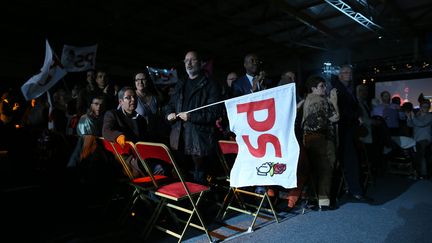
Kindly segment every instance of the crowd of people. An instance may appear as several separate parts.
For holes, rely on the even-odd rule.
[[[126,141],[151,141],[164,143],[170,146],[185,172],[191,172],[190,180],[206,185],[212,176],[217,150],[217,139],[234,140],[236,135],[229,130],[229,122],[223,105],[214,105],[190,113],[190,111],[219,101],[260,91],[273,86],[297,83],[297,114],[295,128],[300,150],[297,175],[298,187],[288,190],[275,186],[257,186],[253,189],[257,192],[267,191],[270,196],[277,197],[285,191],[288,209],[294,208],[305,190],[308,197],[313,197],[318,210],[337,209],[337,199],[341,194],[340,185],[353,200],[369,203],[372,199],[366,196],[367,183],[364,183],[364,174],[367,167],[371,177],[383,175],[386,171],[385,149],[394,146],[391,142],[391,136],[411,136],[416,142],[416,152],[414,160],[416,171],[416,179],[431,178],[431,164],[432,118],[429,99],[418,99],[420,109],[414,109],[414,104],[408,102],[404,103],[386,91],[381,93],[380,100],[372,99],[369,87],[363,84],[356,85],[353,79],[353,68],[347,64],[341,66],[337,77],[329,81],[319,74],[310,76],[303,82],[296,80],[295,71],[287,70],[281,74],[280,81],[274,83],[263,69],[260,57],[254,53],[246,54],[243,63],[245,74],[229,71],[225,82],[217,82],[203,69],[204,61],[199,52],[189,50],[184,57],[185,79],[179,79],[168,95],[155,85],[149,72],[145,69],[132,75],[133,81],[123,87],[116,87],[108,82],[109,76],[105,70],[87,70],[85,84],[75,84],[70,93],[62,87],[52,91],[52,102],[51,107],[45,95],[30,101],[28,105],[17,102],[19,94],[10,90],[3,93],[0,108],[1,120],[0,124],[1,134],[13,136],[13,132],[19,129],[27,129],[33,135],[28,137],[39,144],[46,142],[47,130],[60,136],[59,143],[50,144],[61,148],[62,143],[70,145],[65,168],[76,168],[95,159],[96,141],[99,136],[123,146]],[[134,158],[125,158],[138,176],[143,170]],[[13,150],[13,145],[2,139],[1,150]],[[152,173],[159,174],[168,173],[162,167],[155,165]],[[299,88],[302,84],[308,89],[305,93]],[[45,149],[41,154],[49,152]]]

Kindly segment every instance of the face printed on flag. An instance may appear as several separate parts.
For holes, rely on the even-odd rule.
[[[60,79],[64,77],[67,73],[57,57],[53,52],[47,40],[46,43],[46,49],[45,60],[42,68],[40,73],[30,78],[21,88],[21,90],[26,100],[34,99],[38,97],[47,91],[57,83]]]
[[[294,127],[296,112],[295,84],[294,83],[242,96],[225,101],[231,131],[235,132],[239,150],[237,157],[231,172],[230,180],[231,186],[238,187],[260,185],[278,185],[288,188],[296,187],[296,177],[297,165],[299,154],[299,146],[295,136]]]

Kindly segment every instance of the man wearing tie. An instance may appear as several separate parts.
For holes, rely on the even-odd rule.
[[[252,53],[245,56],[244,61],[244,67],[246,71],[246,74],[238,79],[232,83],[232,93],[235,98],[242,95],[248,94],[259,91],[265,89],[265,83],[266,75],[265,71],[262,71],[261,68],[262,62],[256,54]]]
[[[265,89],[266,75],[265,71],[261,70],[262,61],[259,58],[257,54],[251,53],[245,56],[244,61],[244,66],[246,74],[233,82],[231,87],[232,91],[233,97],[236,97],[256,92]],[[255,191],[257,193],[264,194],[267,188],[263,186],[256,186]],[[275,196],[273,190],[270,190],[271,196]]]

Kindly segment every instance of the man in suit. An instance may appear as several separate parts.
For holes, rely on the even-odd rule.
[[[234,97],[252,93],[265,89],[266,75],[265,71],[262,71],[262,62],[259,58],[257,54],[252,53],[246,55],[244,59],[244,66],[246,74],[238,79],[232,83],[232,93]]]
[[[238,79],[232,83],[232,91],[233,97],[236,97],[256,92],[260,91],[265,89],[266,75],[265,71],[262,71],[262,62],[258,56],[258,55],[254,53],[250,53],[245,56],[244,61],[244,66],[246,74]],[[254,192],[264,194],[266,187],[262,186],[257,186]],[[274,196],[273,190],[269,190],[269,194],[273,194],[270,196]]]
[[[148,141],[147,126],[147,119],[135,111],[137,106],[138,99],[134,88],[127,86],[118,91],[118,99],[120,106],[116,109],[109,110],[105,113],[102,132],[103,137],[108,140],[117,143],[123,147],[125,145],[125,141],[130,141],[134,143],[141,141]],[[142,169],[139,165],[136,158],[132,155],[124,156],[126,161],[131,167],[134,177],[141,176],[143,175]],[[154,174],[163,174],[163,168],[159,165],[152,165]]]

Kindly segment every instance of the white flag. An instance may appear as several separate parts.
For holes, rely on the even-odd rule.
[[[88,46],[84,47],[79,47],[67,45],[64,45],[62,54],[61,61],[65,68],[69,72],[77,72],[86,71],[90,69],[94,69],[95,67],[97,45]]]
[[[38,97],[44,93],[56,84],[60,79],[64,77],[67,73],[60,61],[57,57],[53,52],[47,40],[46,41],[46,51],[44,63],[40,73],[30,78],[21,88],[21,90],[26,100],[30,100]]]
[[[299,146],[295,136],[294,127],[296,112],[295,84],[291,83],[270,89],[242,96],[225,101],[231,131],[235,133],[239,149],[237,157],[231,171],[230,180],[231,186],[236,187],[266,185],[278,185],[288,188],[293,188],[297,186],[297,180],[296,175],[299,152]]]
[[[163,69],[159,68],[147,67],[148,70],[155,85],[166,85],[173,84],[177,83],[178,79],[177,73],[176,69]]]

